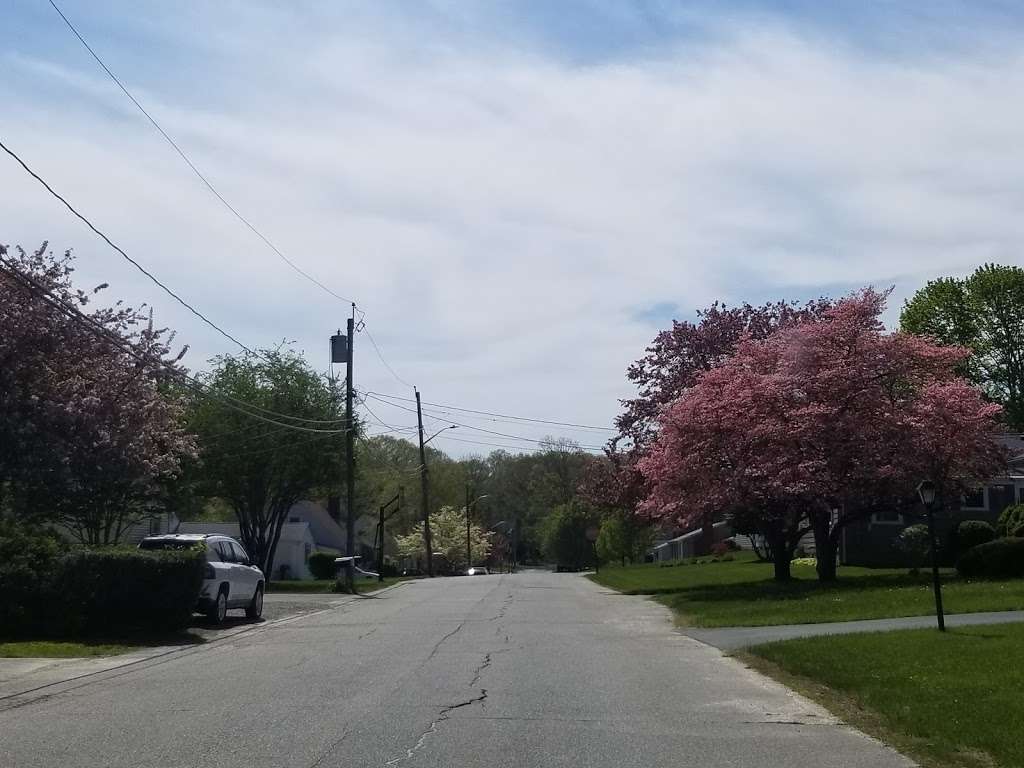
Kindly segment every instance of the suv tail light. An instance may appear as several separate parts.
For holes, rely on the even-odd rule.
[[[215,579],[215,572],[213,567],[208,561],[205,565],[204,578],[207,579]]]

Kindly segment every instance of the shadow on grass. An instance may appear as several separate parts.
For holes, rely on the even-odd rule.
[[[822,582],[813,578],[797,578],[787,582],[761,579],[741,582],[700,584],[660,588],[625,590],[626,594],[641,594],[665,596],[677,596],[686,601],[717,602],[745,602],[760,600],[799,600],[813,594],[843,593],[930,586],[930,578],[924,575],[894,574],[879,574],[840,578],[833,582]]]

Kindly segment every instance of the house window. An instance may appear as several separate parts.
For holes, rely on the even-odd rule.
[[[987,495],[987,488],[981,487],[976,489],[971,489],[962,494],[961,509],[988,510]]]
[[[893,511],[874,513],[871,518],[871,523],[881,525],[903,525],[903,518],[900,513]]]
[[[308,562],[311,552],[311,545],[307,543],[304,546],[304,560]]]

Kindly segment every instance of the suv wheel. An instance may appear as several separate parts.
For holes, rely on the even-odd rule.
[[[259,619],[262,614],[264,598],[264,589],[261,584],[257,588],[252,600],[246,610],[246,616],[250,619]]]
[[[210,621],[215,624],[222,624],[226,617],[227,607],[227,593],[226,589],[222,587],[218,593],[216,600],[209,608],[207,616]]]

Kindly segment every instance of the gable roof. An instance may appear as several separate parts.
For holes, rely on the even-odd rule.
[[[305,500],[296,503],[289,510],[287,519],[299,518],[301,522],[308,524],[313,538],[317,546],[326,547],[340,551],[345,550],[345,532],[342,528],[330,515],[324,506],[315,502]]]

